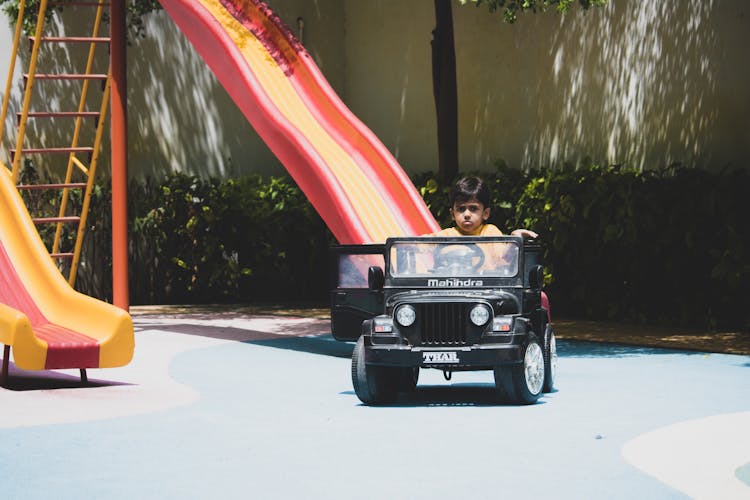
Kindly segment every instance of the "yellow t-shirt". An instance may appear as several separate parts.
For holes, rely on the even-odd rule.
[[[471,233],[467,234],[461,232],[454,226],[444,229],[432,234],[435,236],[444,236],[448,237],[459,236],[502,236],[503,234],[499,228],[493,224],[482,224],[477,230]]]

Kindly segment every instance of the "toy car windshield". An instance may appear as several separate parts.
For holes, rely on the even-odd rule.
[[[451,277],[480,275],[494,277],[511,277],[518,273],[519,244],[514,241],[465,242],[461,241],[437,242],[427,240],[423,242],[395,242],[390,246],[389,273],[392,278],[435,277]]]

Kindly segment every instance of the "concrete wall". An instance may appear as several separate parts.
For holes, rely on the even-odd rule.
[[[714,168],[730,164],[747,168],[750,158],[750,73],[745,47],[750,46],[749,5],[738,0],[694,2],[671,0],[660,2],[611,1],[607,7],[583,13],[576,8],[565,16],[551,13],[522,16],[515,25],[507,25],[484,8],[454,6],[459,102],[460,168],[486,170],[500,157],[511,165],[524,168],[578,161],[587,156],[599,161],[655,168],[675,162]],[[430,31],[433,25],[432,1],[383,0],[376,2],[347,3],[347,99],[356,114],[367,122],[409,171],[434,170],[437,158],[430,67]]]
[[[184,36],[164,12],[156,12],[145,17],[146,38],[132,38],[128,50],[128,98],[129,170],[131,177],[160,176],[179,171],[205,176],[233,176],[251,172],[281,175],[285,170],[258,136]],[[298,36],[297,17],[304,19],[303,39],[313,57],[337,92],[344,95],[344,17],[341,0],[280,0],[273,3],[273,8]],[[80,84],[56,84],[52,82],[37,82],[34,101],[37,109],[45,107],[49,110],[75,110]],[[71,121],[38,121],[29,121],[27,130],[28,144],[68,145],[72,134]],[[51,68],[85,68],[86,49],[74,46],[48,46],[40,55],[39,67],[51,73]],[[81,19],[88,19],[90,11],[68,6],[62,15],[55,16],[50,26],[50,34],[85,35],[90,34],[90,23],[82,24]],[[14,113],[22,107],[21,73],[27,72],[29,56],[28,44],[23,42],[18,60],[6,130],[15,133]],[[5,82],[13,35],[4,15],[0,15],[0,74]],[[65,158],[28,156],[43,170],[59,175],[65,168]],[[106,174],[109,170],[109,138],[107,133],[100,168]],[[7,161],[6,150],[16,142],[7,132],[2,141],[2,158]],[[97,97],[101,98],[101,92],[91,91],[90,109],[98,108]],[[90,127],[85,127],[81,145],[94,135]]]
[[[454,5],[459,97],[460,161],[462,170],[489,170],[498,158],[520,168],[576,162],[587,156],[596,161],[656,168],[676,162],[710,168],[732,165],[746,168],[750,163],[750,85],[748,5],[740,0],[633,2],[611,0],[607,7],[582,13],[577,7],[564,17],[553,12],[522,16],[515,25],[502,24],[501,17],[482,8]],[[432,96],[430,39],[434,21],[432,0],[269,0],[270,5],[296,33],[298,17],[304,20],[303,42],[343,100],[412,173],[436,169],[435,110]],[[160,175],[173,170],[221,177],[249,172],[280,173],[284,171],[183,36],[163,12],[146,17],[147,38],[135,40],[129,49],[130,168],[133,176]],[[12,32],[6,22],[0,22],[0,73],[5,73]],[[58,32],[78,33],[76,12],[71,7],[55,28]],[[53,106],[64,107],[67,89],[60,88],[44,97]],[[12,107],[20,107],[20,86],[14,86]],[[35,130],[38,137],[55,138],[55,131]]]
[[[131,170],[137,175],[158,175],[171,171],[185,171],[201,175],[232,176],[250,172],[281,174],[285,170],[255,132],[188,41],[163,11],[148,16],[146,25],[147,37],[136,41],[129,49],[129,129]],[[311,54],[337,92],[344,92],[344,59],[343,54],[344,18],[340,0],[318,0],[314,1],[291,0],[274,2],[274,9],[298,36],[297,17],[304,20],[303,39]]]

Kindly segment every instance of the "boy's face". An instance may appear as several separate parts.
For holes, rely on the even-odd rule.
[[[485,208],[483,204],[473,197],[472,199],[465,201],[456,201],[450,211],[457,228],[463,234],[470,234],[478,230],[483,223],[489,218],[490,212],[490,208]]]

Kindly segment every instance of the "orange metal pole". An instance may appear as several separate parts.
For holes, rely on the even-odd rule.
[[[111,87],[111,129],[112,209],[112,256],[113,278],[113,304],[125,310],[129,310],[128,266],[127,199],[127,111],[126,50],[126,0],[112,0],[110,4],[110,61],[112,74]]]

